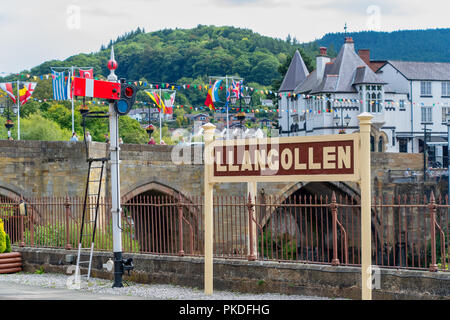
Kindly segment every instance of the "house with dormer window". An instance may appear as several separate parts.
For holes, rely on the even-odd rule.
[[[424,152],[424,124],[427,130],[426,144],[429,158],[446,165],[447,149],[447,136],[446,115],[450,108],[450,63],[391,61],[370,60],[370,49],[361,49],[356,53],[352,38],[346,38],[336,58],[332,59],[327,56],[327,48],[321,47],[316,59],[316,70],[309,72],[302,68],[301,54],[294,57],[280,90],[279,115],[282,136],[303,135],[318,135],[344,133],[351,133],[358,130],[358,115],[363,112],[369,112],[373,114],[371,138],[371,151],[382,152]]]

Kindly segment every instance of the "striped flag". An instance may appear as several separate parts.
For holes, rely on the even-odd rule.
[[[68,100],[69,98],[68,92],[69,94],[71,90],[67,90],[67,83],[65,77],[65,72],[57,72],[53,70],[52,69],[52,73],[53,95],[53,100],[59,101],[62,100]],[[67,77],[69,82],[70,77]]]
[[[0,83],[0,89],[7,93],[7,94],[11,99],[15,104],[16,102],[16,98],[13,92],[13,90],[12,83]]]
[[[150,91],[144,91],[155,103],[156,104],[158,109],[159,109],[159,112],[163,111],[164,114],[165,112],[165,105],[164,103],[158,94],[157,91],[153,91],[149,92]]]
[[[215,110],[213,98],[213,94],[212,90],[213,90],[212,88],[208,90],[207,96],[204,104],[211,110]]]

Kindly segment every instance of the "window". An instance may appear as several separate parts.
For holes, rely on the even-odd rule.
[[[403,100],[399,100],[399,109],[400,111],[404,111],[406,110],[405,105],[405,101]]]
[[[383,143],[383,138],[381,137],[379,137],[378,148],[378,152],[383,152],[383,145],[384,141]]]
[[[450,97],[450,82],[442,82],[442,89],[441,96],[443,96]]]
[[[449,113],[450,111],[450,107],[442,107],[442,123],[446,123],[447,121],[447,113]]]
[[[408,147],[407,149],[408,145],[408,141],[405,139],[399,139],[399,152],[402,153],[407,153]]]
[[[421,107],[421,122],[432,122],[432,107]]]
[[[378,87],[381,89],[381,86],[365,86],[367,87],[365,88],[370,87],[370,90],[367,92],[366,97],[366,101],[367,111],[373,113],[377,113],[381,112],[382,96],[381,92],[379,92]]]
[[[374,136],[371,135],[370,138],[370,150],[371,152],[375,152],[375,140]]]
[[[427,81],[422,81],[421,84],[421,96],[432,96],[431,87],[431,82]]]

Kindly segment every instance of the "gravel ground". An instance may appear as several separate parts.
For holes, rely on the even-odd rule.
[[[216,291],[210,296],[205,295],[202,289],[168,285],[151,285],[128,282],[128,286],[124,281],[124,288],[111,288],[113,283],[111,280],[91,278],[89,282],[83,281],[80,291],[92,293],[139,297],[154,300],[252,300],[329,300],[328,298],[309,296],[293,295],[271,294],[244,294],[232,292]],[[36,287],[58,288],[67,289],[68,280],[70,281],[70,275],[44,273],[44,274],[21,273],[12,274],[0,274],[0,282],[9,282]]]

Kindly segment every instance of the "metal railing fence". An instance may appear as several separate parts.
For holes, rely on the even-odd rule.
[[[269,196],[259,196],[253,199],[243,196],[214,196],[214,253],[216,257],[236,259],[282,261],[339,265],[361,265],[360,208],[359,198],[332,194],[323,196],[297,194],[284,198]],[[415,196],[374,197],[372,201],[372,260],[374,265],[385,267],[449,271],[450,244],[450,206],[447,199],[436,199],[432,193],[430,198]],[[122,231],[123,251],[149,254],[202,256],[204,251],[204,224],[203,197],[148,195],[139,195],[122,205]],[[25,207],[20,204],[20,200],[0,197],[0,216],[13,244],[20,246],[64,248],[68,249],[77,248],[83,207],[83,197],[54,197],[25,199]],[[110,200],[101,197],[94,250],[112,251],[112,225]],[[91,239],[84,239],[83,247],[90,247]],[[94,212],[88,212],[86,220],[92,220]]]

